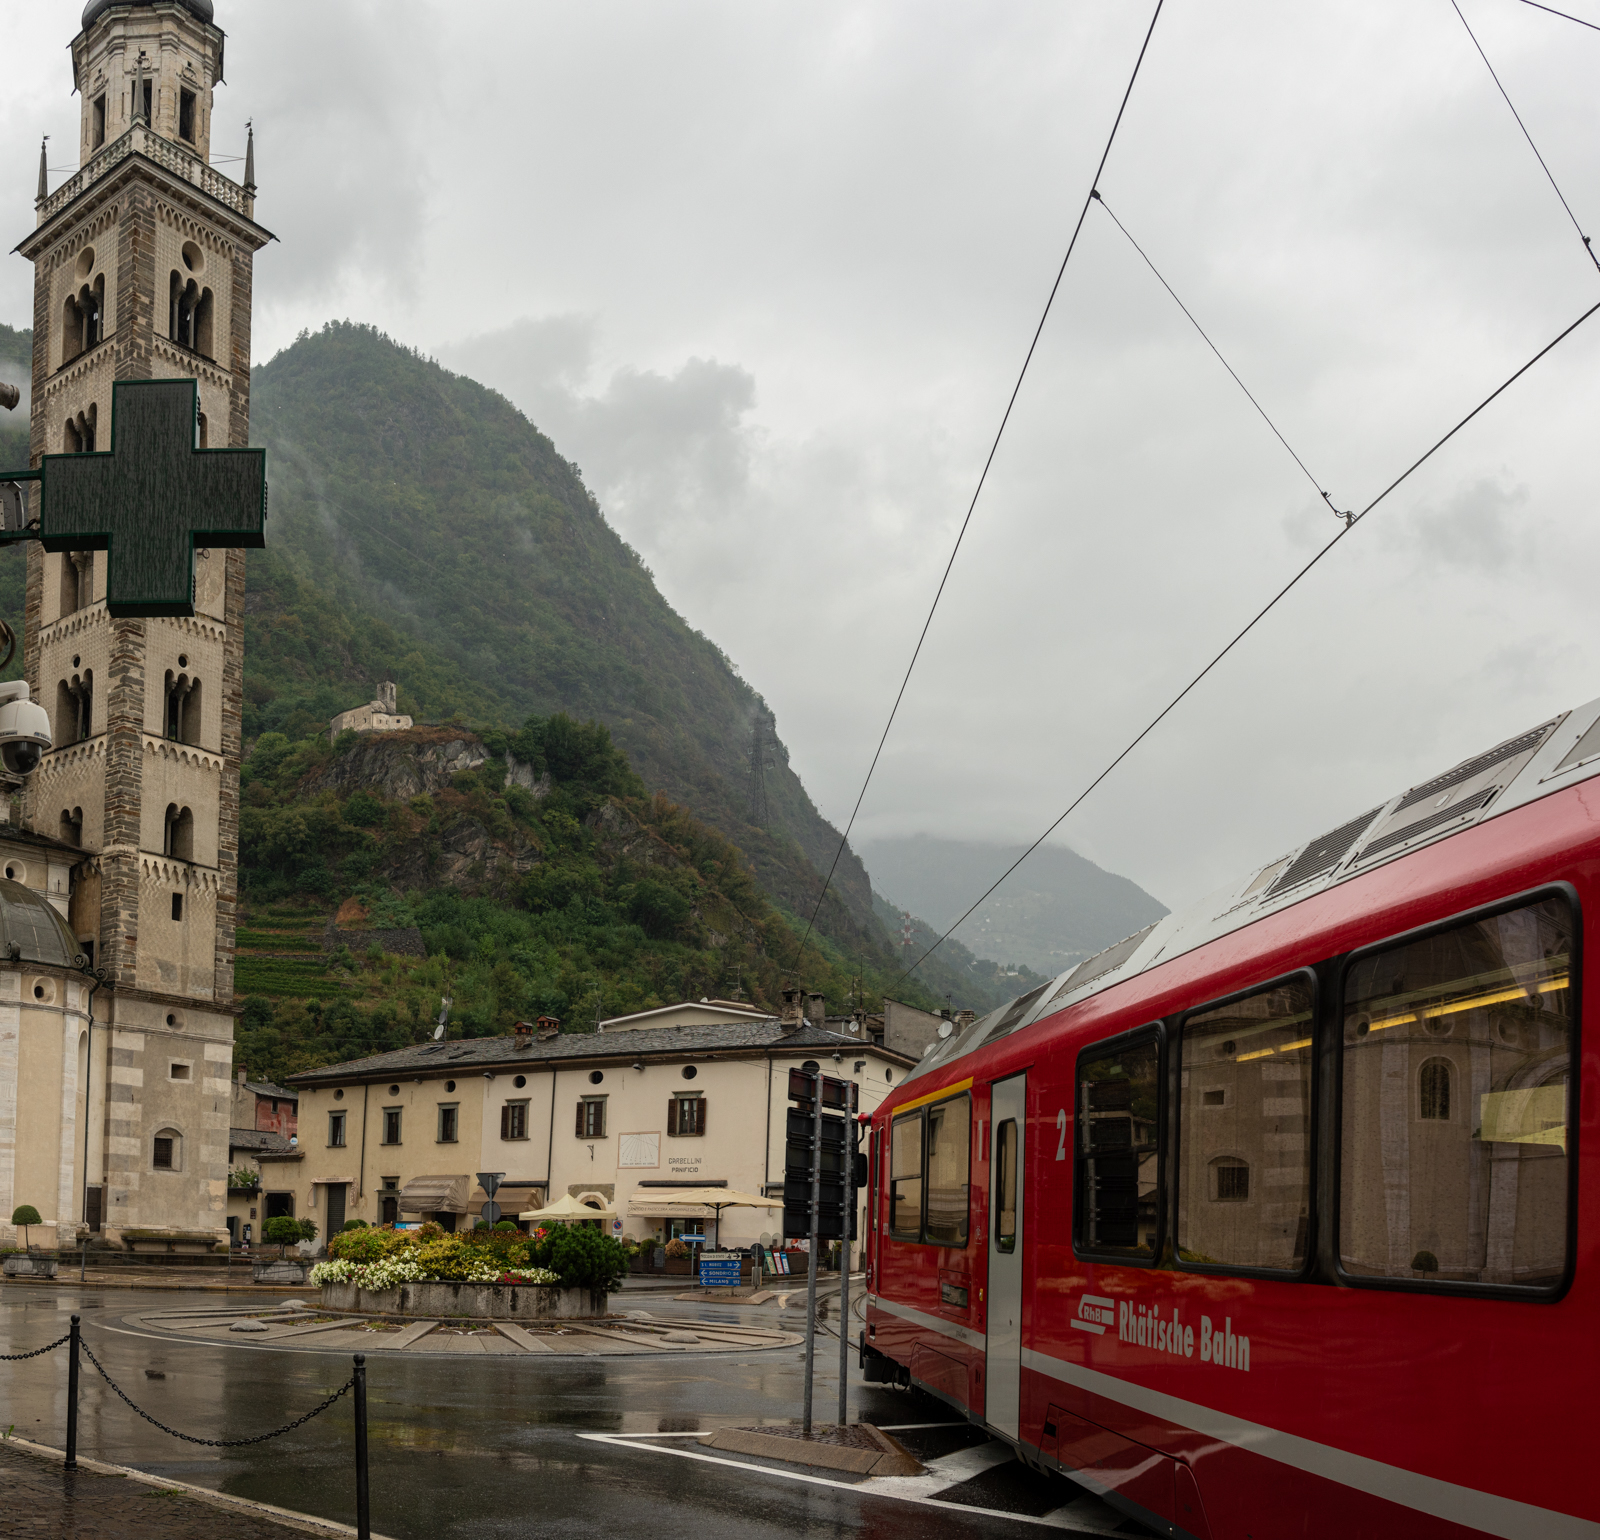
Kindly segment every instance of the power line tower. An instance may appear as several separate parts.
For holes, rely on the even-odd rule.
[[[765,704],[758,704],[753,721],[749,758],[749,797],[751,822],[759,827],[765,827],[770,819],[765,783],[765,773],[774,767],[773,748],[775,740],[775,719]]]
[[[903,950],[911,948],[914,944],[913,917],[909,911],[902,911],[902,938],[901,943]]]

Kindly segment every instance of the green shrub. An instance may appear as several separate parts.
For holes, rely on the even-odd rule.
[[[555,1226],[538,1249],[546,1254],[537,1260],[560,1275],[561,1286],[568,1288],[582,1287],[613,1292],[620,1288],[628,1269],[628,1259],[621,1243],[586,1224]]]
[[[301,1239],[301,1222],[294,1217],[281,1215],[269,1218],[263,1223],[262,1234],[264,1242],[284,1247],[298,1243]]]
[[[518,1232],[518,1227],[515,1222],[506,1219],[502,1219],[493,1226],[494,1230],[500,1232]]]
[[[412,1233],[385,1228],[364,1227],[356,1230],[346,1229],[330,1240],[328,1250],[330,1258],[358,1263],[374,1262],[406,1246]]]
[[[342,1232],[347,1232],[355,1230],[360,1230],[368,1228],[367,1222],[358,1218],[352,1218],[346,1220],[341,1228]]]

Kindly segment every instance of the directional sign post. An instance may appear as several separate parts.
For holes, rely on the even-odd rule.
[[[706,1288],[723,1286],[737,1288],[740,1282],[741,1263],[739,1254],[730,1252],[713,1252],[701,1251],[698,1257],[700,1285]]]
[[[0,542],[37,538],[47,551],[107,550],[107,611],[116,618],[194,615],[194,553],[197,548],[264,547],[267,496],[264,449],[197,449],[198,394],[195,380],[115,381],[109,451],[44,456],[39,471],[0,472],[0,482],[38,482],[32,527],[20,527],[21,495],[9,497],[0,522]]]

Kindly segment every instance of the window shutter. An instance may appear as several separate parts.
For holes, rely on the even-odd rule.
[[[669,1098],[668,1123],[667,1130],[669,1137],[675,1137],[679,1135],[679,1114],[682,1103],[682,1098],[674,1096]]]
[[[501,1112],[501,1129],[500,1136],[503,1140],[511,1137],[511,1109],[509,1105],[503,1105]]]
[[[602,1098],[593,1103],[594,1111],[592,1132],[595,1137],[605,1137],[606,1100]]]
[[[585,1103],[581,1100],[577,1103],[576,1126],[576,1134],[580,1139],[586,1135],[585,1119]]]
[[[703,1096],[694,1102],[695,1133],[702,1136],[706,1130],[706,1100]]]

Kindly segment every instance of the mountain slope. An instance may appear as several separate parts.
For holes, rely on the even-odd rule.
[[[955,937],[981,957],[1023,964],[1051,976],[1163,917],[1168,909],[1130,880],[1108,872],[1067,848],[1043,845],[958,930]],[[1023,847],[916,836],[863,842],[860,854],[870,865],[875,886],[894,903],[924,917],[942,932],[1022,853]]]
[[[763,888],[782,909],[808,915],[839,841],[778,749],[766,778],[769,827],[757,830],[748,820],[748,746],[759,699],[717,647],[670,609],[637,555],[610,527],[573,466],[504,398],[361,326],[337,323],[307,335],[253,373],[252,437],[270,451],[271,507],[268,550],[250,555],[247,607],[247,737],[272,729],[297,737],[334,712],[370,699],[374,678],[393,673],[403,709],[422,719],[517,725],[528,715],[563,711],[604,722],[645,781],[736,841],[752,861]],[[887,957],[888,942],[872,913],[870,884],[861,862],[847,852],[818,925],[843,945]]]

